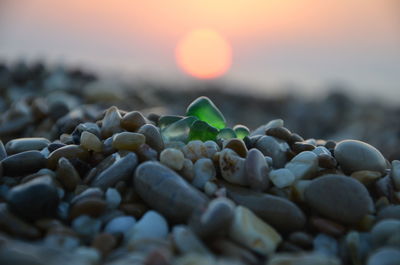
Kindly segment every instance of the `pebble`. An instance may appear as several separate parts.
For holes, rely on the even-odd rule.
[[[293,173],[289,169],[285,168],[280,168],[282,169],[272,170],[269,174],[269,178],[274,185],[275,186],[279,188],[283,188],[291,186],[294,182],[295,182],[296,178]]]
[[[390,246],[400,248],[400,222],[399,220],[391,219],[388,219],[380,221],[379,222],[375,224],[371,231],[371,236],[373,245],[377,248],[377,247]]]
[[[304,232],[298,231],[299,232],[294,232],[290,234],[288,239],[289,239],[290,242],[305,249],[309,249],[312,247],[313,243],[313,237],[309,234]]]
[[[151,161],[140,164],[135,172],[134,181],[134,188],[139,195],[147,204],[167,217],[178,222],[187,220],[195,209],[204,207],[208,201],[205,195],[201,193],[189,184],[180,176],[174,171],[157,162],[149,162]]]
[[[334,154],[337,161],[344,173],[350,174],[356,171],[365,170],[376,171],[384,173],[386,168],[386,161],[382,154],[374,147],[366,143],[360,141],[354,140],[344,140],[337,144],[334,150]]]
[[[205,141],[207,142],[203,143],[202,141],[198,140],[193,140],[195,141],[191,141],[185,145],[182,149],[182,151],[187,159],[189,159],[193,162],[196,162],[198,159],[203,158],[212,158],[217,151],[219,151],[219,149],[214,142],[214,145],[210,143],[214,141]]]
[[[311,219],[310,217],[310,222],[314,228],[315,227],[319,232],[336,237],[343,235],[345,231],[345,227],[341,225],[330,220],[318,217],[312,217]]]
[[[258,191],[263,191],[267,189],[269,185],[269,181],[268,174],[270,170],[269,166],[262,152],[257,149],[253,148],[248,153],[245,162],[245,173],[247,181],[251,189]]]
[[[164,148],[164,141],[160,132],[158,128],[151,124],[144,124],[138,131],[138,133],[140,133],[144,135],[146,139],[146,144],[147,144],[151,147],[158,152],[161,152]]]
[[[284,121],[281,119],[275,119],[270,121],[266,124],[259,127],[253,131],[250,135],[251,136],[261,135],[265,135],[265,132],[271,128],[279,127],[283,127],[284,125]]]
[[[38,177],[25,183],[17,185],[9,191],[7,201],[9,207],[12,212],[28,220],[36,220],[40,218],[54,216],[59,200],[57,189],[54,185],[52,179],[48,176],[44,176],[42,177]]]
[[[93,217],[98,217],[105,212],[107,205],[105,201],[101,199],[97,198],[85,198],[80,200],[73,205],[72,206],[70,212],[70,219],[74,219],[79,216],[82,215],[87,215]]]
[[[290,149],[288,144],[284,141],[274,137],[270,136],[263,136],[255,143],[255,147],[261,151],[265,156],[268,156],[272,158],[273,162],[273,167],[276,168],[280,168],[284,167],[287,161],[287,153]]]
[[[138,163],[137,157],[135,153],[130,153],[125,156],[116,160],[113,164],[96,176],[92,182],[91,185],[95,187],[98,187],[104,190],[114,185],[119,181],[124,180],[128,180],[132,176],[135,169]]]
[[[383,175],[379,172],[375,171],[361,170],[363,171],[356,171],[351,174],[351,177],[357,180],[361,183],[368,187],[381,177]]]
[[[353,224],[359,222],[366,214],[374,212],[374,206],[371,198],[366,188],[359,182],[349,177],[338,175],[325,175],[315,179],[306,187],[304,195],[306,201],[311,208],[324,216],[345,224]]]
[[[80,145],[84,148],[90,151],[99,152],[101,152],[103,148],[103,145],[99,138],[94,134],[87,131],[83,131],[85,132],[82,132],[80,140]]]
[[[339,249],[339,246],[337,241],[332,237],[322,233],[317,235],[314,239],[313,245],[314,247],[314,252],[317,253],[330,257],[336,257],[338,253]]]
[[[104,232],[107,233],[116,235],[121,234],[125,236],[123,237],[127,237],[130,233],[134,226],[136,222],[135,218],[131,216],[118,216],[120,217],[115,217],[115,218],[108,222],[104,229]]]
[[[230,200],[224,197],[220,197],[212,200],[204,211],[193,214],[189,223],[194,232],[198,235],[203,238],[216,237],[220,235],[225,235],[232,221],[233,216],[235,207],[234,203]]]
[[[183,164],[183,166],[180,172],[180,175],[185,178],[188,182],[191,182],[194,178],[194,166],[192,161],[186,158],[185,157]]]
[[[248,208],[254,212],[258,216],[278,230],[286,232],[289,231],[294,231],[303,228],[306,222],[306,218],[304,214],[297,205],[287,199],[263,193],[255,192],[247,189],[230,186],[227,186],[228,196],[230,198],[235,202]]]
[[[192,232],[190,228],[184,225],[176,225],[172,230],[172,237],[175,245],[179,252],[183,254],[190,253],[198,253],[204,255],[210,255],[209,251],[199,238]]]
[[[108,188],[106,191],[105,195],[105,199],[107,203],[107,206],[112,209],[116,209],[120,204],[122,200],[121,196],[117,189],[113,188]]]
[[[99,219],[93,218],[86,215],[81,215],[73,220],[72,223],[72,227],[76,233],[80,235],[85,238],[89,238],[90,239],[96,236],[100,231],[102,223]]]
[[[245,165],[246,160],[238,155],[231,149],[223,149],[219,155],[219,165],[221,174],[224,179],[229,182],[235,184],[243,185],[247,185],[248,183],[246,176],[246,172]]]
[[[80,144],[82,139],[82,134],[85,132],[95,135],[97,138],[101,137],[101,134],[99,126],[95,123],[87,122],[86,123],[82,123],[75,127],[75,128],[71,135],[73,140],[74,144]]]
[[[391,166],[391,168],[390,175],[393,181],[394,186],[396,189],[396,190],[400,191],[400,161],[398,160],[393,160]]]
[[[339,259],[335,257],[327,257],[327,256],[315,253],[306,253],[292,254],[288,254],[284,253],[286,254],[277,254],[273,256],[269,260],[266,264],[267,265],[341,265],[341,263]]]
[[[93,240],[91,246],[96,249],[101,253],[103,257],[107,256],[117,245],[117,240],[113,235],[105,233],[104,233],[97,235]]]
[[[400,205],[390,205],[388,206],[387,206],[378,212],[377,217],[378,220],[391,219],[395,219],[400,220]]]
[[[136,111],[132,111],[125,114],[121,120],[121,127],[126,130],[131,132],[135,132],[141,127],[146,124],[146,120],[145,118],[140,112]]]
[[[168,224],[165,218],[156,211],[150,210],[136,223],[133,229],[129,239],[130,242],[133,242],[141,240],[158,239],[163,239],[167,237],[168,231]]]
[[[1,161],[7,157],[7,153],[3,143],[0,139],[0,161]]]
[[[0,230],[17,237],[32,239],[40,238],[40,233],[38,229],[34,226],[22,220],[9,211],[7,207],[6,203],[0,203]]]
[[[333,158],[331,154],[328,154],[322,153],[318,155],[318,165],[323,168],[329,169],[333,169],[337,167],[337,162],[334,157]]]
[[[283,127],[274,127],[267,129],[265,132],[266,135],[271,136],[278,138],[287,142],[290,142],[291,138],[291,133],[287,128]]]
[[[237,154],[243,158],[246,158],[248,151],[246,146],[242,139],[234,138],[233,139],[225,140],[223,144],[224,148],[229,148],[236,152]]]
[[[291,171],[293,175],[294,175],[296,180],[312,178],[316,173],[318,170],[318,158],[316,154],[310,151],[304,151],[295,156],[290,162],[285,165],[285,168]]]
[[[183,168],[184,158],[184,157],[183,153],[179,150],[172,148],[165,148],[160,154],[160,162],[171,169],[179,171]]]
[[[56,171],[56,177],[67,191],[73,191],[81,181],[80,175],[79,174],[75,168],[69,161],[69,160],[63,157],[61,157],[58,161],[58,163]]]
[[[203,190],[205,186],[206,183],[211,180],[214,180],[216,176],[216,171],[213,163],[211,159],[205,158],[201,158],[195,162],[193,168],[194,174],[194,178],[192,182],[193,185],[198,188]]]
[[[45,138],[17,138],[19,139],[14,139],[8,142],[5,147],[6,151],[8,155],[11,155],[27,151],[31,151],[35,150],[39,151],[47,147],[50,143],[50,141]]]
[[[386,247],[380,249],[375,252],[369,257],[367,262],[366,265],[397,265],[399,264],[400,256],[400,250],[397,248],[392,248]]]
[[[237,206],[234,213],[234,217],[230,228],[229,235],[233,240],[241,244],[258,253],[263,255],[267,255],[271,254],[275,252],[277,247],[282,240],[281,236],[269,225],[256,216],[255,214],[248,209],[242,206]]]
[[[122,133],[115,134],[113,137],[112,145],[114,149],[120,150],[137,151],[140,145],[141,145],[145,143],[145,137],[144,135],[139,133],[125,132],[120,132]]]
[[[74,159],[79,159],[84,161],[88,159],[89,155],[88,151],[82,148],[81,146],[77,145],[66,145],[66,146],[59,148],[54,151],[48,156],[47,163],[47,167],[51,169],[55,169],[58,163],[58,160],[62,157],[64,157],[69,160]]]
[[[121,115],[118,110],[115,106],[113,106],[106,110],[104,117],[102,121],[101,132],[101,137],[104,139],[110,137],[116,133],[122,132],[122,127],[121,129],[120,124],[122,119]]]
[[[3,174],[7,176],[22,176],[31,173],[33,173],[45,167],[46,163],[46,159],[43,154],[38,151],[26,151],[17,154],[11,155],[2,160],[1,162],[3,170]]]

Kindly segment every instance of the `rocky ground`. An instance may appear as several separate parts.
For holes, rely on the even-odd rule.
[[[270,265],[297,264],[353,264],[383,265],[400,264],[400,164],[399,160],[400,123],[398,116],[400,109],[377,103],[360,103],[342,94],[333,94],[320,101],[312,101],[292,96],[266,98],[207,87],[200,89],[176,89],[147,82],[125,83],[102,79],[93,74],[79,69],[49,68],[42,64],[26,64],[22,62],[11,66],[0,63],[0,264],[266,264]],[[203,95],[208,96],[215,104],[205,98],[196,99]]]

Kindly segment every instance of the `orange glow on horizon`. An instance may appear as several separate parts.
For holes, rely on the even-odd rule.
[[[210,79],[220,77],[228,71],[231,65],[232,59],[232,50],[230,45],[222,35],[211,29],[198,29],[190,32],[181,39],[176,48],[176,59],[178,64],[184,71],[193,76],[202,79]]]

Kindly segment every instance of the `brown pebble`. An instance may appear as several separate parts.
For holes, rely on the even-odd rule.
[[[243,141],[243,140],[235,138],[231,138],[233,139],[226,140],[224,143],[224,148],[229,148],[233,150],[240,156],[244,158],[246,158],[248,151],[246,146]]]
[[[315,149],[315,146],[311,144],[303,142],[296,142],[292,144],[292,149],[295,153],[299,153],[305,151],[311,151]]]
[[[148,208],[143,204],[137,203],[122,203],[119,208],[126,214],[134,217],[137,219],[141,218]]]
[[[101,199],[95,198],[85,198],[75,203],[72,207],[70,213],[70,218],[73,219],[81,215],[88,215],[94,217],[99,217],[106,209],[107,205],[105,201]]]
[[[99,250],[103,257],[105,257],[117,246],[117,242],[116,238],[112,235],[107,233],[103,233],[98,235],[93,239],[91,246],[96,249]]]
[[[331,150],[335,148],[336,144],[336,142],[331,140],[327,140],[329,141],[326,141],[325,146],[327,149]]]
[[[146,120],[145,118],[140,112],[136,111],[132,111],[124,115],[121,121],[121,127],[126,130],[132,132],[136,132],[139,128],[145,124],[146,124]]]
[[[297,142],[303,142],[304,140],[304,138],[303,138],[299,135],[296,133],[292,133],[290,137],[289,142],[291,144]]]
[[[356,179],[366,186],[369,186],[381,177],[382,175],[380,172],[374,171],[363,170],[361,171],[352,172],[351,177]]]
[[[343,235],[345,231],[345,227],[333,221],[326,219],[318,217],[311,217],[310,220],[311,225],[315,228],[320,232],[337,237]]]
[[[76,170],[74,166],[70,163],[68,159],[62,157],[58,160],[58,164],[56,172],[56,177],[67,191],[71,191],[75,190],[76,187],[81,181],[79,174]]]
[[[287,128],[283,127],[274,127],[266,130],[265,134],[271,136],[281,139],[287,142],[290,142],[292,134]]]
[[[318,155],[318,163],[320,167],[330,169],[336,168],[337,164],[337,162],[334,157],[331,156],[327,154],[323,153]]]

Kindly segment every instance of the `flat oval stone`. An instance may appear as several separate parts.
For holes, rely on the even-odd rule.
[[[263,154],[257,149],[253,148],[248,152],[247,157],[245,162],[245,166],[247,181],[252,189],[259,191],[263,191],[269,187],[269,181],[268,174],[270,170],[268,165]]]
[[[44,138],[20,138],[18,139],[14,139],[8,142],[5,147],[8,154],[10,155],[22,152],[35,150],[39,151],[46,147],[50,144],[50,141]]]
[[[236,187],[232,185],[226,185],[228,197],[237,203],[246,207],[253,211],[259,217],[272,226],[280,231],[294,231],[303,228],[306,222],[306,218],[304,214],[297,205],[286,199],[264,193],[255,192],[248,189]]]
[[[176,172],[157,162],[148,161],[148,162],[143,163],[135,170],[134,184],[134,188],[141,198],[151,207],[157,210],[168,218],[177,222],[183,222],[187,220],[195,209],[198,208],[204,207],[208,201],[207,197],[189,184],[180,176]]]
[[[325,175],[313,180],[307,187],[304,192],[305,199],[310,207],[322,215],[342,223],[349,224],[353,224],[358,222],[366,215],[374,211],[374,207],[373,202],[366,188],[358,181],[352,178],[340,175],[335,175]]]
[[[115,149],[121,150],[136,151],[139,147],[140,145],[144,144],[146,139],[144,135],[140,133],[124,132],[122,132],[114,135],[112,145]]]
[[[135,169],[138,163],[137,157],[135,153],[129,153],[129,154],[121,158],[115,162],[110,166],[95,177],[91,184],[91,185],[95,187],[99,187],[104,190],[111,186],[115,185],[119,181],[124,180],[128,180],[132,176]]]
[[[382,154],[374,147],[366,143],[360,141],[354,140],[346,140],[338,143],[334,150],[334,154],[337,161],[345,174],[350,174],[356,171],[366,170],[373,171],[377,171],[385,174],[386,165],[386,161]]]
[[[41,177],[38,177],[32,180],[14,187],[9,191],[7,200],[10,210],[14,213],[29,220],[34,220],[45,217],[49,217],[55,214],[56,209],[58,205],[59,199],[57,189],[54,185],[52,179],[48,176]]]
[[[9,156],[1,161],[3,168],[3,175],[10,176],[20,176],[35,172],[42,168],[46,166],[46,159],[43,154],[38,151],[27,151],[23,152]]]

